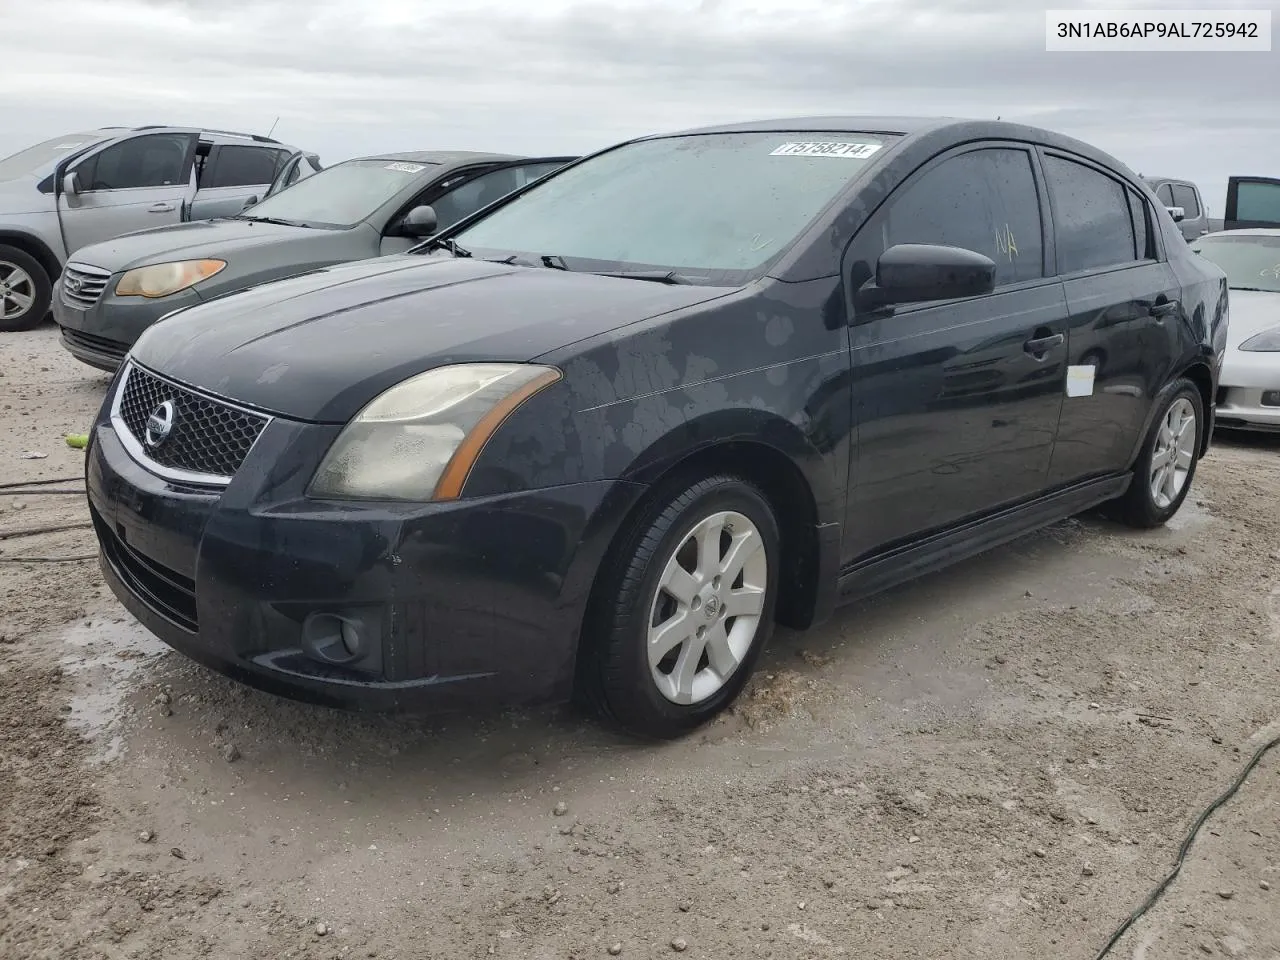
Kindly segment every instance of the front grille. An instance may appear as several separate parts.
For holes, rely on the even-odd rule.
[[[198,621],[194,581],[146,556],[132,547],[109,527],[97,510],[91,507],[91,516],[104,555],[114,572],[134,596],[156,613],[185,630],[194,633],[198,631]]]
[[[179,471],[195,482],[226,483],[233,477],[270,419],[196,393],[130,364],[117,396],[115,416],[135,442],[135,453],[161,469],[156,472]],[[173,402],[174,412],[170,433],[153,445],[147,441],[147,421],[165,401]]]
[[[106,356],[118,362],[122,362],[129,348],[126,344],[62,326],[61,331],[62,338],[70,345],[81,348],[86,351]]]
[[[62,278],[62,299],[65,304],[73,308],[83,310],[93,307],[99,300],[106,288],[111,276],[111,272],[101,268],[79,263],[69,263],[64,270]]]

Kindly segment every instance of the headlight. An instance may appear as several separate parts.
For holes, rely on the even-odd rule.
[[[1239,349],[1243,351],[1258,352],[1271,352],[1280,351],[1280,325],[1257,334],[1240,344]]]
[[[308,495],[331,499],[450,500],[459,497],[469,472],[488,439],[523,401],[562,377],[555,368],[523,364],[474,364],[439,367],[401,382],[374,399],[344,428],[316,471]]]
[[[227,266],[226,262],[217,258],[173,262],[146,266],[126,272],[117,284],[115,292],[117,296],[140,296],[150,298],[161,298],[188,288],[215,275]]]

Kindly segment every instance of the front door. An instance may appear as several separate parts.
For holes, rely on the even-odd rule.
[[[1058,273],[1063,277],[1070,314],[1068,345],[1072,377],[1063,409],[1050,475],[1051,487],[1123,470],[1141,432],[1154,394],[1169,377],[1168,362],[1157,361],[1174,355],[1167,338],[1177,332],[1180,286],[1169,264],[1161,259],[1155,231],[1155,212],[1137,190],[1081,159],[1046,153],[1043,166],[1053,204]]]
[[[192,160],[197,138],[196,134],[163,133],[138,136],[114,143],[76,163],[69,171],[77,175],[80,193],[74,194],[60,193],[59,212],[69,253],[88,245],[114,238],[128,232],[179,223],[191,191]]]
[[[857,426],[844,551],[846,563],[866,558],[890,547],[1032,497],[1044,489],[1064,394],[1066,303],[1062,286],[1046,268],[1043,225],[1046,206],[1029,148],[1014,143],[970,146],[936,159],[897,189],[859,232],[850,249],[846,275],[854,289],[873,276],[877,257],[888,247],[904,242],[961,246],[997,261],[996,290],[987,297],[904,306],[855,317],[851,334],[854,416]]]
[[[1275,228],[1280,227],[1280,178],[1234,176],[1229,178],[1225,218],[1225,229],[1234,229],[1256,227]]]

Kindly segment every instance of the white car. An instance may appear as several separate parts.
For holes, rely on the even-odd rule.
[[[1226,352],[1220,377],[1215,420],[1220,427],[1280,432],[1280,229],[1257,228],[1222,231],[1199,237],[1190,248],[1223,269],[1228,279],[1230,316]]]

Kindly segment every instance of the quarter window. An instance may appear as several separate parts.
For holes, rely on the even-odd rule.
[[[1156,259],[1156,253],[1153,248],[1149,226],[1148,205],[1136,191],[1128,190],[1128,195],[1135,232],[1135,243],[1136,255],[1139,260]]]
[[[1120,182],[1085,165],[1055,156],[1046,156],[1045,171],[1054,198],[1056,241],[1060,273],[1066,274],[1127,264],[1136,261],[1137,240],[1126,190]]]
[[[872,243],[860,243],[859,256],[867,259],[865,270],[873,273],[875,260],[890,246],[907,243],[937,244],[964,248],[990,257],[997,264],[996,286],[1036,279],[1044,276],[1042,229],[1039,200],[1029,154],[1024,150],[988,147],[949,158],[910,182],[862,232]]]
[[[166,186],[180,183],[186,179],[187,170],[186,163],[191,137],[183,134],[155,134],[131,138],[108,147],[75,167],[83,191],[115,190]]]

